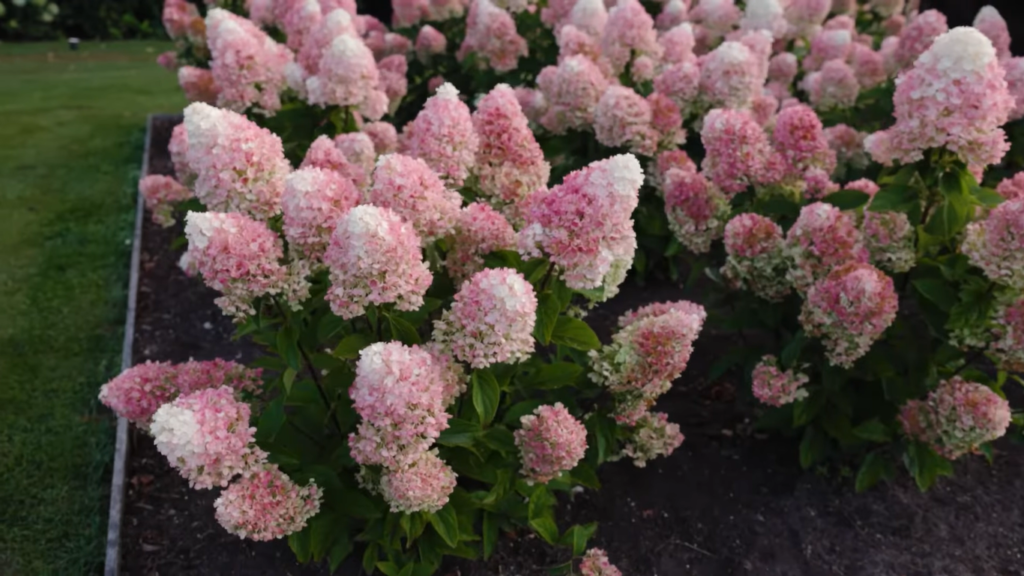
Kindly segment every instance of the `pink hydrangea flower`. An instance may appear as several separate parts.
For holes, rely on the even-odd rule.
[[[330,106],[353,107],[363,116],[371,120],[379,120],[387,110],[389,96],[379,89],[380,75],[372,51],[358,38],[348,34],[344,34],[335,38],[328,47],[324,49],[317,74],[310,76],[306,82],[309,103],[317,105]]]
[[[631,61],[640,56],[646,56],[657,62],[661,56],[662,48],[658,42],[653,20],[638,0],[619,0],[608,13],[608,18],[601,37],[601,49],[616,74],[623,72]]]
[[[851,368],[854,362],[866,354],[874,342],[878,340],[895,319],[898,307],[898,299],[891,278],[873,266],[860,262],[850,262],[834,269],[809,289],[800,314],[801,325],[809,335],[822,338],[826,349],[826,355],[831,365]]]
[[[420,460],[443,430],[447,429],[449,416],[445,410],[447,402],[442,366],[428,350],[415,346],[407,346],[397,342],[378,342],[363,349],[356,364],[356,377],[349,391],[355,410],[362,418],[356,433],[349,435],[349,444],[352,457],[363,466],[380,465],[390,469],[403,469]]]
[[[666,175],[664,192],[666,213],[668,217],[669,227],[677,239],[693,253],[700,254],[708,252],[713,241],[721,237],[731,208],[725,195],[699,173],[674,170]]]
[[[456,475],[450,466],[440,459],[435,450],[421,453],[414,462],[405,467],[385,470],[380,478],[380,490],[384,498],[389,504],[392,512],[409,514],[419,512],[434,513],[444,507],[456,485]]]
[[[566,176],[562,184],[535,193],[524,216],[526,225],[519,238],[520,250],[525,254],[536,255],[539,247],[559,269],[567,285],[574,289],[592,289],[603,287],[604,299],[613,297],[631,265],[636,244],[631,215],[638,204],[639,189],[644,179],[643,172],[635,156],[625,154],[595,162]]]
[[[185,234],[188,240],[188,249],[183,259],[190,267],[200,274],[207,285],[223,294],[215,301],[224,313],[239,319],[255,313],[252,301],[261,296],[283,294],[292,305],[298,305],[308,288],[303,278],[292,278],[287,268],[279,262],[284,258],[281,239],[262,222],[256,221],[237,213],[189,212],[186,218]]]
[[[498,72],[506,72],[516,69],[519,58],[528,56],[528,46],[526,40],[517,33],[515,21],[509,13],[499,8],[490,0],[472,0],[466,24],[466,35],[456,55],[460,62],[474,52],[482,65],[488,65]]]
[[[700,23],[703,30],[713,37],[723,36],[730,31],[741,18],[741,12],[735,5],[734,0],[700,0],[690,11],[690,21]]]
[[[852,48],[853,40],[851,32],[845,29],[835,29],[833,30],[823,30],[813,37],[810,47],[810,52],[804,59],[802,65],[804,70],[808,72],[816,71],[826,62],[832,60],[846,60]]]
[[[367,202],[377,207],[390,209],[412,225],[425,246],[437,239],[449,235],[457,220],[462,199],[458,192],[446,189],[444,184],[423,160],[397,154],[392,154],[381,157],[373,174],[373,184],[367,192]]]
[[[281,0],[276,2],[273,8],[275,22],[287,38],[287,46],[293,50],[298,50],[313,31],[321,22],[323,18],[323,12],[319,2],[315,0]]]
[[[748,0],[740,24],[740,30],[764,30],[770,33],[773,38],[784,38],[790,25],[785,18],[783,5],[777,0]]]
[[[803,207],[797,220],[787,233],[786,250],[793,263],[789,273],[789,278],[795,288],[802,293],[806,291],[815,283],[824,278],[831,271],[849,262],[864,263],[868,262],[868,253],[865,247],[862,235],[851,216],[828,204],[816,202]]]
[[[484,268],[484,256],[498,250],[513,250],[516,244],[516,235],[512,226],[504,216],[486,204],[475,202],[460,210],[451,243],[452,247],[446,257],[445,266],[456,283],[461,283]]]
[[[658,30],[670,30],[688,21],[689,17],[687,0],[669,0],[664,3],[661,11],[655,19],[655,25]]]
[[[727,255],[726,263],[721,270],[723,277],[735,288],[750,289],[756,296],[774,302],[781,301],[792,289],[786,277],[789,267],[789,262],[784,249],[783,230],[769,218],[755,214],[747,213],[736,216],[727,223],[724,230],[724,243]]]
[[[610,64],[602,57],[599,43],[596,38],[570,24],[559,29],[556,36],[558,47],[558,62],[575,55],[582,55],[595,62],[606,72],[610,73]]]
[[[864,142],[867,135],[845,124],[838,124],[824,129],[823,134],[829,146],[836,155],[836,161],[839,166],[861,169],[867,166],[868,160],[867,154],[864,148]]]
[[[591,361],[591,380],[608,388],[616,400],[615,417],[620,423],[634,425],[658,398],[671,387],[671,382],[683,374],[693,351],[693,345],[701,330],[707,315],[702,307],[686,301],[653,304],[622,316],[619,321],[621,329],[612,336],[612,343],[590,353]]]
[[[831,10],[831,0],[790,0],[785,9],[785,16],[790,25],[789,36],[799,38],[812,38],[820,29]]]
[[[705,175],[730,197],[752,185],[756,186],[774,183],[782,177],[782,160],[769,145],[768,137],[752,115],[745,110],[713,109],[705,116],[701,137],[707,153],[702,163],[702,169]]]
[[[899,43],[899,37],[895,36],[891,36],[884,39],[878,51],[879,55],[882,57],[887,75],[893,76],[900,70],[900,66],[896,59],[896,53]]]
[[[636,467],[645,468],[648,461],[661,457],[666,457],[672,454],[682,443],[684,439],[678,424],[668,422],[666,414],[658,412],[648,412],[639,419],[626,442],[622,452],[622,456],[631,458]]]
[[[362,131],[372,142],[374,151],[376,156],[380,156],[393,153],[398,150],[398,137],[396,129],[393,124],[386,122],[370,122],[363,125]]]
[[[608,12],[603,0],[577,0],[569,14],[567,24],[584,33],[594,38],[600,38],[605,28],[608,21]]]
[[[1024,299],[1017,296],[999,298],[996,309],[992,317],[992,338],[988,345],[987,352],[994,360],[999,369],[1014,372],[1018,372],[1024,369]]]
[[[1004,435],[1011,422],[1011,410],[1008,402],[986,386],[956,376],[939,383],[939,387],[930,392],[925,400],[911,400],[901,409],[900,420],[905,432],[909,437],[924,442],[943,457],[953,460],[965,454],[977,452],[981,445],[999,438]]]
[[[514,433],[515,443],[519,449],[523,465],[522,472],[529,482],[545,483],[574,468],[583,457],[587,446],[586,428],[560,403],[538,407],[532,414],[522,416],[520,420],[521,428]]]
[[[683,117],[678,105],[669,97],[656,91],[648,95],[646,99],[651,111],[651,126],[657,134],[659,146],[672,147],[683,144],[686,139],[686,131],[683,127]]]
[[[423,296],[433,279],[420,251],[421,242],[413,227],[392,210],[363,204],[352,209],[339,220],[323,261],[329,267],[331,286],[327,292],[326,298],[335,314],[348,319],[364,314],[366,306],[394,303],[397,310],[415,310],[423,306]]]
[[[656,91],[670,98],[680,109],[681,113],[688,114],[695,106],[700,88],[700,68],[696,62],[687,61],[670,65],[664,68],[655,78],[653,84]]]
[[[909,271],[916,263],[916,250],[915,245],[916,231],[905,213],[897,212],[875,212],[866,210],[861,228],[865,244],[870,256],[870,262],[883,269],[895,273],[903,273]]]
[[[512,88],[505,84],[499,84],[480,100],[472,119],[479,143],[474,170],[477,176],[479,189],[488,202],[515,218],[523,201],[537,190],[545,188],[550,174],[550,166],[534,136]]]
[[[428,0],[392,0],[391,4],[392,10],[392,17],[391,24],[396,29],[414,26],[427,16],[429,11],[429,4]]]
[[[669,29],[658,38],[663,50],[661,62],[665,64],[671,64],[685,62],[696,62],[697,58],[694,53],[695,41],[692,25],[686,21]]]
[[[196,196],[209,210],[245,213],[259,219],[266,219],[280,212],[280,198],[284,188],[284,180],[291,168],[284,156],[282,141],[278,136],[232,111],[219,109],[197,101],[185,108],[184,119],[188,149],[186,158],[190,169],[197,175],[192,188]]]
[[[374,31],[366,34],[363,40],[366,45],[371,51],[375,59],[379,61],[389,56],[398,55],[404,56],[413,50],[413,42],[400,34],[389,32],[380,32]]]
[[[380,81],[378,88],[386,94],[389,100],[388,112],[394,114],[408,90],[406,75],[408,71],[408,63],[406,57],[400,54],[386,56],[377,63]]]
[[[630,88],[623,86],[609,86],[598,102],[594,112],[594,130],[597,141],[608,147],[628,147],[632,152],[650,157],[655,153],[658,141],[658,134],[651,125],[652,115],[650,106],[646,100]]]
[[[580,570],[581,576],[622,576],[621,571],[610,563],[607,554],[603,549],[595,548],[590,548],[584,555],[580,565]]]
[[[672,170],[679,170],[685,172],[697,172],[697,166],[684,150],[677,149],[671,149],[660,152],[657,156],[653,165],[649,167],[648,175],[652,183],[658,191],[664,194],[664,187],[667,182],[667,175]]]
[[[179,85],[184,93],[186,99],[192,102],[204,102],[210,104],[216,104],[218,98],[219,90],[210,70],[188,66],[181,66],[177,71]]]
[[[305,76],[319,74],[321,60],[325,52],[331,45],[334,39],[342,35],[350,35],[358,38],[358,32],[351,16],[346,10],[337,9],[327,14],[310,32],[303,40],[302,45],[297,54],[297,63],[301,65],[304,70]]]
[[[303,168],[288,176],[282,201],[283,215],[282,229],[290,247],[296,249],[305,257],[314,261],[321,260],[329,244],[331,235],[339,219],[361,201],[361,194],[349,179],[336,172],[315,168]]]
[[[1024,290],[1024,231],[1024,199],[1012,199],[1001,204],[990,211],[986,219],[968,224],[962,246],[961,251],[968,256],[972,264],[982,269],[990,280],[1017,290]]]
[[[569,16],[577,1],[578,0],[549,0],[544,8],[541,9],[540,15],[541,21],[549,27],[555,30],[560,29],[562,25],[566,24]]]
[[[374,168],[377,157],[373,141],[366,133],[360,132],[340,134],[334,138],[334,144],[354,169],[351,178],[358,187],[363,188],[368,184],[370,175]]]
[[[866,145],[877,161],[889,163],[893,158],[907,164],[922,159],[924,149],[944,148],[955,152],[967,165],[981,167],[999,162],[1009,147],[1005,134],[999,127],[1006,122],[1014,104],[992,45],[982,34],[973,28],[961,27],[940,36],[918,59],[912,70],[900,75],[894,98],[896,124],[883,134],[888,146]],[[880,156],[885,151],[891,152],[891,157]]]
[[[328,135],[320,135],[311,145],[307,152],[299,169],[317,168],[327,171],[333,172],[350,181],[358,187],[363,187],[367,178],[363,168],[352,164],[341,150],[335,144]]]
[[[1024,198],[1024,172],[1019,172],[1012,177],[1001,180],[995,190],[1007,200],[1015,200],[1020,198]]]
[[[201,22],[203,21],[195,4],[182,0],[165,0],[162,11],[162,22],[167,34],[172,40],[187,37],[191,35],[191,29],[197,19]]]
[[[173,225],[175,221],[173,212],[175,204],[189,199],[193,196],[189,190],[172,177],[160,175],[148,175],[139,180],[138,189],[145,203],[146,208],[151,211],[153,222],[165,228]]]
[[[839,60],[829,60],[817,71],[810,74],[805,78],[804,85],[810,102],[815,109],[825,111],[837,108],[849,108],[854,106],[860,91],[860,85],[855,72],[846,62]]]
[[[433,56],[444,54],[447,49],[447,40],[443,33],[442,33],[432,26],[426,25],[420,29],[417,35],[415,46],[416,53],[419,60],[425,63],[430,61]]]
[[[446,82],[427,101],[415,120],[406,125],[401,143],[402,152],[422,159],[451,185],[457,187],[461,186],[473,167],[479,147],[479,142],[468,107],[458,97],[458,90]]]
[[[902,30],[899,39],[899,44],[896,49],[895,58],[901,68],[905,68],[914,64],[918,57],[931,47],[934,40],[949,30],[945,15],[937,10],[927,10],[913,17]],[[976,58],[979,54],[975,53],[970,56]]]
[[[773,55],[769,61],[768,76],[768,80],[789,86],[794,80],[798,72],[798,61],[796,56],[789,52],[785,52]]]
[[[240,537],[258,541],[267,541],[279,538],[302,530],[310,519],[319,512],[323,495],[312,479],[307,486],[300,487],[275,465],[267,465],[263,469],[235,481],[223,491],[214,504],[216,519],[227,531]]]
[[[836,165],[836,156],[829,146],[821,121],[815,112],[804,104],[786,107],[778,113],[772,136],[775,150],[782,156],[788,174],[793,175],[803,174],[812,169],[819,169],[830,175]]]
[[[481,270],[463,283],[450,309],[444,312],[441,319],[434,322],[434,340],[450,351],[455,358],[469,364],[474,368],[483,368],[495,363],[508,362],[513,363],[525,361],[532,354],[534,347],[532,332],[535,324],[537,301],[533,288],[520,273],[506,268]]]
[[[556,67],[550,66],[543,69],[537,78],[537,84],[547,103],[547,110],[539,120],[540,124],[555,134],[562,134],[571,129],[577,130],[589,128],[593,123],[594,111],[609,82],[595,63],[584,56],[576,55],[562,60]]]
[[[771,355],[765,355],[758,363],[752,371],[752,391],[755,397],[763,403],[777,407],[792,403],[807,397],[808,393],[803,386],[809,382],[809,377],[802,373],[792,370],[781,371],[776,357]]]
[[[99,395],[99,400],[118,415],[142,427],[147,427],[152,416],[160,406],[174,399],[178,394],[175,367],[168,362],[156,362],[149,361],[129,368],[102,386]]]
[[[208,43],[211,55],[210,67],[214,83],[219,89],[218,106],[241,112],[251,108],[270,115],[281,108],[280,93],[286,86],[285,66],[294,60],[293,54],[284,46],[278,44],[249,20],[216,7],[208,13],[206,19]]]
[[[1005,72],[1005,77],[1010,94],[1014,99],[1014,107],[1009,116],[1010,121],[1018,120],[1024,117],[1024,57],[1018,57],[1002,60],[1001,65]]]
[[[888,75],[883,57],[880,53],[863,44],[856,43],[851,47],[850,58],[850,63],[861,89],[867,90],[881,84],[887,79]]]
[[[176,71],[179,65],[176,52],[172,51],[167,51],[158,55],[156,61],[158,65],[169,71]]]
[[[255,446],[254,434],[256,429],[249,426],[250,410],[249,405],[235,399],[233,390],[227,386],[201,390],[181,396],[169,403],[162,405],[153,415],[150,430],[153,435],[155,446],[194,488],[204,489],[216,486],[226,487],[231,479],[252,469],[263,462],[266,455]]]
[[[754,98],[765,83],[768,64],[764,62],[745,45],[739,42],[727,41],[708,54],[701,58],[700,73],[700,86],[701,96],[710,106],[735,109],[749,108]]]

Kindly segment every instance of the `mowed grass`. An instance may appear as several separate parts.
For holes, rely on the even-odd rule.
[[[0,575],[79,575],[99,572],[103,559],[114,429],[112,416],[95,400],[100,385],[119,370],[136,187],[146,115],[151,112],[176,112],[185,105],[173,74],[155,65],[156,54],[171,48],[167,42],[84,43],[74,54],[62,43],[0,45]]]

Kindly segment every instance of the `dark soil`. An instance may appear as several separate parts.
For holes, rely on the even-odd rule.
[[[642,470],[625,461],[604,466],[600,472],[603,490],[583,492],[560,504],[559,525],[563,529],[576,522],[601,522],[592,545],[603,547],[626,576],[810,575],[869,576],[1024,576],[1024,447],[1004,441],[997,443],[995,463],[991,466],[980,456],[958,461],[955,479],[943,479],[927,494],[921,494],[903,472],[896,483],[858,495],[852,490],[853,478],[799,470],[795,440],[750,434],[751,415],[737,405],[735,388],[725,379],[710,386],[699,377],[734,343],[707,333],[699,340],[688,371],[657,406],[682,427],[687,440],[671,457],[654,461]],[[265,544],[242,541],[222,531],[213,518],[214,491],[193,491],[166,463],[145,435],[135,432],[128,469],[129,486],[123,542],[125,575],[326,574],[326,568],[296,565],[284,541]],[[211,302],[216,295],[179,271],[170,245],[181,227],[165,231],[146,223],[143,242],[142,276],[135,350],[137,361],[252,357],[253,348],[230,340],[231,326]],[[458,561],[447,564],[441,574],[467,576],[500,575],[527,576],[546,574],[546,569],[568,558],[530,535],[503,538],[496,555],[487,562]],[[681,290],[663,282],[642,287],[629,283],[617,298],[591,313],[591,321],[605,342],[619,313],[646,303],[680,298]],[[165,150],[171,124],[155,130],[153,172],[170,173]],[[358,569],[341,571],[354,576]]]

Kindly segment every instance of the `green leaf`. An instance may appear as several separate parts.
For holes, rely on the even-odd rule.
[[[539,296],[538,303],[536,321],[533,333],[535,339],[543,345],[549,344],[556,325],[561,308],[560,307],[558,297],[554,294],[550,292],[545,292]]]
[[[600,489],[600,482],[594,468],[585,462],[580,462],[574,469],[570,471],[570,477],[573,482],[595,490]]]
[[[283,403],[283,399],[279,397],[267,405],[260,418],[257,427],[256,438],[260,441],[272,441],[281,429],[285,421],[285,415]]]
[[[568,529],[562,536],[559,541],[560,545],[571,548],[574,556],[582,556],[586,550],[588,541],[596,531],[598,526],[596,521],[585,525],[575,525]]]
[[[589,326],[583,320],[562,316],[557,319],[555,328],[552,335],[552,341],[557,344],[567,346],[575,349],[587,351],[600,348],[601,344],[597,336]]]
[[[292,388],[297,374],[295,369],[291,368],[287,368],[282,376],[282,380],[285,391],[285,395],[288,396],[291,394]]]
[[[869,489],[875,485],[881,480],[890,480],[894,474],[891,461],[888,459],[883,451],[880,450],[867,454],[856,476],[855,487],[856,492],[860,493]]]
[[[391,329],[392,337],[406,345],[413,345],[422,343],[420,337],[415,327],[405,320],[395,315],[387,315]]]
[[[993,189],[985,187],[974,187],[971,192],[971,194],[976,201],[983,206],[990,208],[993,208],[999,205],[1005,201],[1004,197]]]
[[[782,368],[787,370],[793,368],[795,363],[799,358],[801,352],[806,342],[805,334],[803,330],[799,330],[789,342],[783,350],[781,354],[781,358]]]
[[[336,571],[343,561],[352,553],[354,546],[352,540],[347,536],[337,541],[330,551],[328,555],[330,570],[332,574]]]
[[[357,333],[344,337],[332,353],[336,357],[346,359],[354,359],[358,357],[361,350],[373,343],[373,339],[370,335],[362,333]]]
[[[437,443],[445,446],[453,446],[472,447],[481,431],[480,424],[457,418],[451,418],[449,421],[449,427],[440,433]]]
[[[437,533],[447,544],[453,548],[457,547],[459,543],[459,536],[458,519],[453,505],[450,502],[436,512],[428,515],[428,521]]]
[[[924,227],[924,231],[928,234],[947,241],[953,238],[965,227],[974,209],[965,197],[957,196],[948,196],[935,210]]]
[[[330,511],[322,511],[309,520],[308,527],[311,533],[311,550],[313,560],[319,562],[326,556],[329,550],[339,538],[343,537],[348,540],[347,522],[345,518]]]
[[[557,525],[553,519],[548,517],[543,517],[541,518],[531,519],[529,522],[530,527],[549,544],[555,544],[558,538],[558,529]]]
[[[583,368],[575,363],[565,362],[557,362],[550,364],[546,364],[540,367],[533,375],[530,381],[530,386],[540,389],[554,389],[566,386],[571,386],[575,384],[578,378],[583,372]]]
[[[498,425],[488,429],[483,433],[482,438],[487,446],[493,449],[506,454],[514,454],[516,450],[513,433],[505,427]]]
[[[495,515],[490,512],[483,511],[483,528],[482,541],[483,555],[485,560],[490,558],[493,553],[498,541],[499,523]]]
[[[963,198],[969,195],[972,182],[967,181],[974,179],[962,166],[957,166],[952,169],[939,175],[939,190],[946,198],[957,197]],[[972,184],[976,185],[976,181]]]
[[[936,305],[944,312],[948,313],[959,300],[956,292],[948,281],[941,279],[924,278],[911,281],[913,285],[920,294]]]
[[[510,268],[514,270],[519,271],[523,264],[520,254],[512,250],[498,250],[485,255],[484,260],[484,264],[486,268]]]
[[[808,426],[801,442],[799,454],[800,458],[800,464],[803,469],[807,469],[823,459],[826,453],[828,446],[828,442],[827,437],[820,432],[815,426]]]
[[[288,536],[288,542],[289,546],[295,555],[297,560],[301,563],[309,561],[311,557],[311,549],[312,545],[311,536],[311,531],[309,526],[298,532],[294,532]]]
[[[529,497],[528,512],[529,526],[549,544],[555,544],[559,537],[559,531],[555,522],[553,509],[554,499],[545,486],[537,486]]]
[[[519,426],[521,417],[525,415],[533,413],[538,407],[544,404],[543,399],[530,399],[516,403],[510,407],[503,417],[502,421],[505,425],[515,427]],[[445,434],[442,431],[442,436]]]
[[[386,576],[399,576],[400,570],[397,565],[392,562],[377,562],[376,568]]]
[[[798,401],[794,404],[793,417],[793,427],[799,427],[811,422],[824,407],[826,398],[824,394],[819,392],[812,392],[809,397],[803,399]]]
[[[893,211],[896,212],[908,212],[919,205],[919,197],[916,190],[905,184],[895,184],[881,189],[872,199],[868,207],[868,211],[879,212]]]
[[[859,438],[873,442],[883,443],[887,443],[891,441],[891,432],[878,418],[874,418],[861,423],[853,429],[853,434]]]
[[[833,205],[842,210],[851,210],[859,208],[867,204],[871,197],[867,194],[858,190],[843,189],[828,195],[823,198],[823,202]]]
[[[371,543],[366,549],[363,556],[362,565],[363,569],[368,575],[372,575],[374,573],[379,555],[379,545],[376,543]]]
[[[951,476],[953,471],[952,464],[946,459],[936,453],[928,446],[919,442],[910,442],[904,454],[904,463],[908,470],[915,479],[916,484],[922,492],[927,491],[935,482],[939,476]]]
[[[279,330],[277,336],[277,352],[285,361],[288,366],[297,372],[300,368],[300,354],[298,348],[298,334],[292,326],[288,325]]]
[[[496,379],[487,369],[474,371],[471,378],[472,394],[472,401],[481,422],[486,427],[493,419],[499,406],[501,393]]]

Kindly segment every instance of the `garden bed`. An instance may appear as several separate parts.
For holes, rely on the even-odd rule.
[[[740,407],[728,377],[710,386],[701,377],[734,343],[704,332],[683,378],[657,404],[683,430],[687,440],[671,457],[655,460],[641,470],[624,461],[602,467],[599,474],[603,487],[601,493],[585,492],[560,503],[559,524],[564,528],[572,522],[601,522],[592,545],[603,547],[625,575],[809,574],[870,575],[1024,575],[1024,499],[1024,448],[1005,440],[995,443],[996,459],[991,466],[981,457],[965,458],[956,465],[956,478],[941,480],[928,494],[921,494],[904,472],[895,483],[858,495],[852,489],[853,480],[830,469],[804,473],[797,463],[796,441],[751,433],[751,415]],[[214,491],[192,491],[156,450],[147,436],[133,429],[122,542],[124,575],[172,574],[325,574],[327,569],[297,565],[283,540],[267,544],[241,540],[225,532],[213,518]],[[246,361],[255,352],[252,346],[231,340],[232,325],[213,304],[216,294],[176,268],[179,252],[171,247],[182,226],[164,230],[145,220],[143,234],[140,287],[134,349],[136,361],[226,358]],[[502,539],[496,555],[488,562],[461,561],[448,564],[440,573],[472,576],[487,574],[534,575],[567,558],[532,535]],[[620,295],[591,314],[595,329],[605,342],[619,313],[646,303],[683,297],[678,287],[656,282],[643,287],[627,282]],[[153,122],[150,173],[171,173],[166,147],[173,123]],[[359,571],[350,561],[339,572],[354,575]]]

